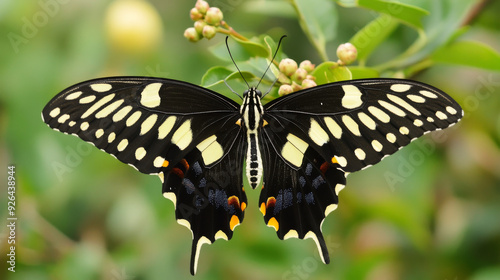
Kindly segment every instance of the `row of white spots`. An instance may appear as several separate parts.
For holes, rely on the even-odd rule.
[[[302,165],[304,154],[308,147],[307,143],[298,137],[293,134],[289,133],[287,136],[287,141],[283,147],[281,153],[282,157],[292,164],[297,167],[301,167]]]
[[[223,150],[222,146],[218,143],[216,135],[212,135],[206,139],[196,146],[201,153],[202,153],[202,157],[205,164],[205,165],[209,165],[215,162],[220,159],[223,155]]]

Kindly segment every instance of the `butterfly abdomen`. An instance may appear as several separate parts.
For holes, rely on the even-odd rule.
[[[259,139],[258,134],[263,122],[262,118],[263,112],[263,107],[260,101],[261,93],[253,87],[244,93],[244,100],[240,110],[242,116],[243,124],[246,129],[248,145],[247,148],[246,173],[250,186],[255,189],[260,182],[262,177],[262,160],[258,140]]]

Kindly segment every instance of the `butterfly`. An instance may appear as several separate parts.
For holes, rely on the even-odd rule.
[[[67,88],[55,96],[42,111],[42,119],[52,129],[79,137],[143,173],[159,176],[163,185],[163,195],[174,203],[177,222],[191,230],[193,238],[190,271],[195,274],[202,245],[212,243],[219,239],[230,240],[237,225],[242,222],[247,205],[243,180],[253,188],[262,187],[258,204],[267,226],[274,228],[280,239],[297,238],[315,240],[323,263],[329,263],[329,256],[321,227],[326,216],[337,208],[339,191],[345,187],[347,175],[375,164],[427,132],[443,129],[458,122],[463,117],[463,111],[457,102],[441,90],[426,84],[410,80],[381,78],[344,81],[321,85],[296,92],[262,104],[262,93],[254,86],[245,91],[240,104],[225,96],[203,87],[177,80],[148,77],[108,77],[86,81]]]

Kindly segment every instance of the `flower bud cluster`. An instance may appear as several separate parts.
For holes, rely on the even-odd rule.
[[[218,8],[209,6],[208,2],[202,0],[198,0],[195,5],[195,7],[191,9],[190,14],[191,19],[195,22],[193,27],[187,28],[184,33],[184,37],[193,42],[197,42],[204,37],[210,39],[214,37],[223,19],[223,15],[222,11]]]
[[[282,60],[279,64],[279,68],[280,72],[278,79],[278,81],[282,84],[279,89],[279,95],[282,96],[299,90],[316,86],[315,79],[316,78],[309,74],[314,70],[315,66],[308,60],[302,61],[299,65],[292,59],[287,58]]]

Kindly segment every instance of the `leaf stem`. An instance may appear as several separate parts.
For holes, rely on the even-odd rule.
[[[221,26],[224,28],[218,28],[218,32],[224,34],[233,36],[243,41],[248,41],[250,40],[236,31],[224,21],[222,21]]]

